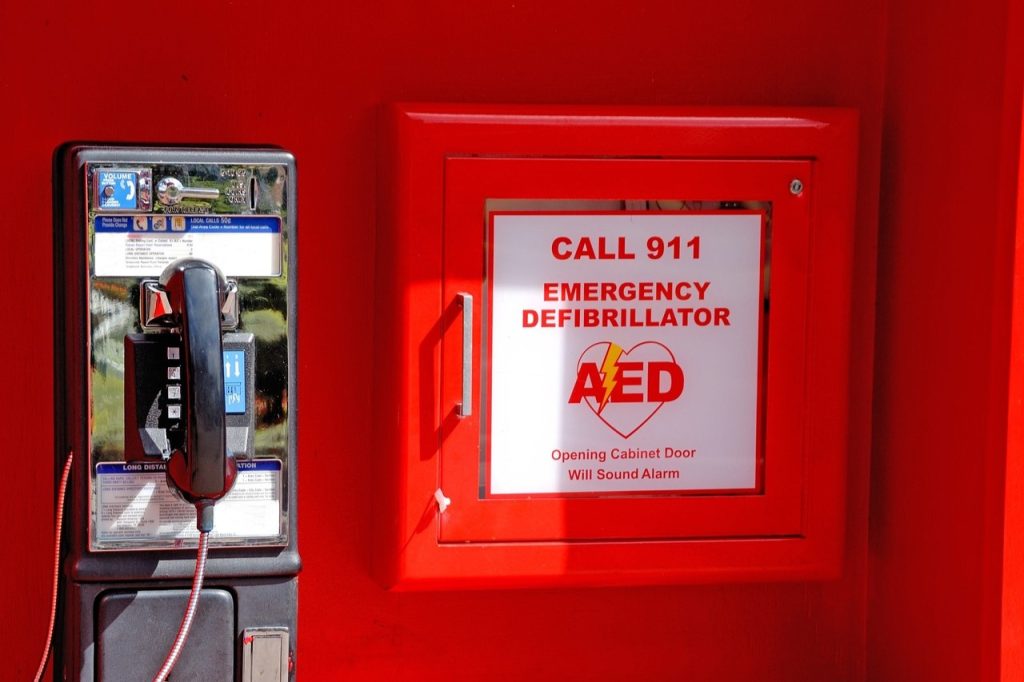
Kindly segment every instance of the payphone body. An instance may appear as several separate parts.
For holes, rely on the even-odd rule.
[[[196,562],[197,521],[194,495],[215,501],[204,585],[192,629],[172,678],[213,680],[294,679],[299,558],[296,517],[296,324],[295,162],[291,154],[276,148],[176,148],[66,145],[55,157],[55,367],[57,469],[74,452],[63,555],[62,618],[55,669],[60,680],[149,680],[159,668],[181,622]]]

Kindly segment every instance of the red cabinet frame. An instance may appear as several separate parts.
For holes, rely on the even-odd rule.
[[[843,542],[850,288],[856,136],[856,115],[844,110],[727,111],[409,106],[396,107],[389,116],[380,198],[377,430],[381,501],[376,552],[385,582],[411,588],[561,584],[622,584],[715,580],[825,577],[837,573]],[[480,379],[474,383],[474,415],[460,419],[461,317],[457,294],[462,291],[485,300],[487,199],[662,199],[738,199],[768,202],[772,205],[771,312],[760,377],[763,477],[759,490],[694,494],[490,496],[481,493],[481,430]],[[479,378],[487,348],[481,348],[483,315],[477,315],[473,325],[474,376]],[[441,514],[434,491],[452,501]]]

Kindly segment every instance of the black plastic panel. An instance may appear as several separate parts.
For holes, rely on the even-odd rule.
[[[106,682],[134,682],[152,678],[159,669],[176,636],[180,619],[187,605],[190,590],[165,590],[119,591],[106,593],[98,599],[96,609],[97,635],[96,679]],[[173,680],[234,680],[234,599],[231,593],[222,589],[205,589],[201,593],[196,614],[189,637],[172,674]]]

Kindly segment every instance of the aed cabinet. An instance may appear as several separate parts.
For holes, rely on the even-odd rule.
[[[387,114],[380,182],[377,431],[381,525],[376,555],[384,582],[404,588],[625,584],[830,577],[839,572],[843,548],[854,191],[857,125],[854,112],[834,109],[717,110],[398,105]]]

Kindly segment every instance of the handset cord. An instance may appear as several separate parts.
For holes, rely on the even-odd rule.
[[[161,668],[154,678],[152,682],[164,682],[176,663],[188,636],[195,614],[204,578],[208,549],[209,531],[201,531],[199,535],[199,543],[191,593],[175,640]]]
[[[67,485],[70,475],[73,458],[73,452],[69,452],[64,467],[58,492],[55,531],[53,581],[50,617],[45,646],[33,682],[40,682],[45,671],[50,654],[55,624],[58,598],[60,567],[60,553],[64,508],[65,496]]]
[[[187,606],[175,640],[160,670],[154,678],[154,682],[164,682],[174,666],[187,639],[195,614],[204,578],[208,551],[209,531],[200,531],[196,564],[192,588]],[[58,598],[60,567],[60,548],[62,533],[65,498],[73,460],[73,452],[69,452],[63,470],[57,497],[56,525],[55,532],[53,582],[50,617],[45,646],[33,682],[40,682],[45,671],[49,658],[55,624]]]

